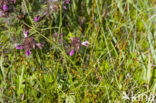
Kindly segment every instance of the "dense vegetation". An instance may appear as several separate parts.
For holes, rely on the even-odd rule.
[[[0,103],[16,103],[20,102],[27,103],[57,103],[55,102],[64,103],[126,103],[131,102],[140,103],[153,102],[156,97],[156,0],[1,0],[0,3]]]

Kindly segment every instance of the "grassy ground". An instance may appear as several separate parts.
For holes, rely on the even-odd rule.
[[[71,0],[70,4],[68,4],[66,10],[62,9],[61,2],[49,4],[52,5],[59,5],[61,9],[55,10],[47,9],[47,4],[36,0],[22,0],[20,1],[16,0],[15,6],[16,10],[10,13],[8,17],[1,17],[0,20],[0,93],[0,103],[8,103],[12,102],[16,103],[20,102],[27,103],[57,103],[55,102],[64,103],[130,103],[145,103],[147,102],[152,103],[156,97],[156,4],[155,0]],[[29,28],[29,36],[33,36],[35,40],[44,44],[42,49],[37,48],[32,50],[30,56],[26,56],[24,50],[17,50],[15,46],[17,44],[21,44],[23,37],[23,30],[25,25]],[[89,41],[89,47],[83,47],[71,57],[67,51],[71,47],[60,46],[58,40],[56,42],[53,37],[55,32],[62,33],[66,44],[70,44],[70,37],[77,37],[82,41]],[[34,22],[34,17],[37,15],[43,16],[46,12],[47,14],[40,22]],[[21,16],[21,12],[26,15],[24,19]]]

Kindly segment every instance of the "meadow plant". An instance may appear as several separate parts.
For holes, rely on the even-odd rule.
[[[155,101],[156,83],[155,75],[156,76],[156,28],[156,4],[155,0],[0,0],[0,103],[62,103],[134,103],[132,102],[151,103]]]
[[[43,44],[41,43],[37,43],[34,39],[34,37],[30,36],[29,38],[28,35],[29,31],[27,30],[28,31],[24,31],[24,40],[22,44],[23,45],[18,45],[17,44],[16,49],[25,49],[25,53],[27,57],[28,56],[31,54],[31,50],[34,49],[35,49],[36,46],[41,49],[43,46]]]

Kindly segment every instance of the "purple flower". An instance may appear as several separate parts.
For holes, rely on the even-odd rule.
[[[14,4],[16,1],[17,0],[13,0]]]
[[[26,56],[29,56],[31,53],[32,52],[28,49],[26,49],[25,52]]]
[[[3,6],[3,10],[6,11],[8,10],[8,7],[5,3]]]
[[[28,37],[29,31],[30,30],[24,30],[23,33],[24,33],[24,37]]]
[[[70,56],[74,55],[74,49],[72,49],[69,54]]]
[[[25,49],[25,53],[27,57],[28,56],[31,54],[31,50],[34,49],[35,49],[36,46],[41,49],[43,46],[43,44],[41,43],[37,43],[34,39],[34,37],[30,36],[29,38],[28,36],[29,30],[24,31],[26,30],[23,31],[24,35],[24,40],[22,44],[23,45],[18,45],[17,44],[16,49],[20,50],[18,49]]]
[[[26,56],[29,56],[31,53],[30,49],[26,49],[25,52]],[[18,50],[23,49],[24,49],[24,46],[22,45],[18,45],[17,44],[16,49],[20,49]]]
[[[64,0],[63,3],[63,9],[66,10],[67,10],[67,5],[71,4],[70,3],[70,0]]]
[[[17,44],[16,49],[23,49],[23,46],[22,45],[18,45]]]
[[[64,0],[64,4],[70,4],[70,0]]]
[[[38,22],[40,18],[39,16],[36,16],[34,19],[35,22]]]
[[[89,42],[87,41],[85,41],[81,43],[80,39],[77,37],[71,37],[70,40],[71,40],[71,44],[70,44],[72,49],[69,54],[70,56],[74,55],[75,50],[77,53],[80,49],[82,45],[86,47],[88,47]]]
[[[36,46],[38,46],[38,48],[42,49],[44,45],[42,44],[44,43],[36,43]]]
[[[89,42],[87,41],[83,42],[81,44],[87,47],[88,47]]]
[[[67,7],[65,6],[62,7],[64,8],[62,9],[67,10]]]

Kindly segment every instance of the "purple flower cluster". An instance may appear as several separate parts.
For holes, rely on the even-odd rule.
[[[70,4],[70,0],[64,0],[65,5],[66,4]]]
[[[12,12],[13,4],[15,4],[16,0],[0,0],[0,17],[3,17],[6,16],[11,10]]]
[[[8,7],[5,3],[3,6],[3,11],[8,11]]]
[[[69,54],[70,56],[74,55],[75,51],[79,51],[79,50],[82,45],[86,47],[88,47],[89,42],[87,41],[81,43],[79,39],[80,38],[74,37],[76,38],[70,38],[71,42],[71,46],[72,48]]]
[[[2,8],[1,9],[6,12],[7,11],[8,11],[10,5],[14,4],[16,1],[17,0],[9,0],[3,1],[3,0],[0,2],[1,4],[0,5],[2,5]]]
[[[22,45],[18,45],[17,44],[16,49],[25,49],[25,53],[27,57],[28,56],[31,54],[31,50],[34,49],[35,49],[36,46],[41,49],[43,46],[43,44],[41,43],[37,43],[34,39],[34,37],[30,36],[29,38],[28,35],[29,31],[28,30],[24,30],[23,34],[24,32],[24,43],[23,41]]]
[[[23,31],[24,35],[24,40],[22,44],[23,45],[18,45],[17,44],[16,49],[25,49],[25,53],[27,57],[28,56],[31,54],[31,50],[34,49],[35,49],[36,46],[41,49],[42,49],[43,45],[42,43],[37,43],[32,36],[28,37],[29,31],[30,30],[25,30]],[[77,53],[80,49],[82,45],[83,46],[88,47],[89,43],[88,41],[81,42],[79,38],[75,37],[74,38],[70,38],[71,42],[70,44],[70,48],[68,47],[67,49],[70,49],[69,53],[69,56],[73,56],[75,53],[76,51]],[[58,35],[58,33],[54,33],[54,36],[53,34],[55,41],[58,41],[58,43],[63,43],[63,35],[62,33]],[[69,44],[65,44],[67,45],[69,46]]]
[[[67,10],[67,5],[71,4],[70,3],[70,0],[64,0],[63,3],[63,9],[66,10]]]
[[[55,34],[54,32],[53,38],[54,36],[54,41],[60,44],[57,45],[61,46],[59,45],[66,47],[64,48],[69,50],[67,50],[67,54],[68,52],[70,57],[71,56],[75,54],[75,52],[79,52],[79,51],[82,45],[83,46],[88,47],[89,42],[88,41],[82,42],[81,42],[79,38],[75,37],[74,38],[70,38],[71,42],[70,44],[65,40],[63,39],[63,35],[62,33],[58,34],[57,31]],[[25,28],[23,32],[24,36],[24,39],[21,45],[16,45],[16,49],[21,50],[19,49],[24,49],[25,51],[26,56],[28,56],[32,53],[30,52],[37,47],[41,49],[42,49],[43,45],[44,44],[40,43],[36,42],[36,41],[33,36],[28,36],[29,32],[29,28],[25,27],[24,23],[23,25]],[[16,2],[16,0],[2,0],[2,1],[0,0],[0,17],[4,17],[8,15],[5,14],[10,14],[8,13],[12,12],[13,7]],[[46,12],[43,16],[39,15],[41,16],[38,15],[34,17],[34,22],[39,22],[45,18],[47,14]],[[66,10],[67,10],[67,6],[71,3],[71,0],[63,0],[63,2],[61,2],[63,6],[63,9]],[[60,2],[57,3],[58,0],[55,0],[55,6],[53,7],[58,6],[59,9]]]

